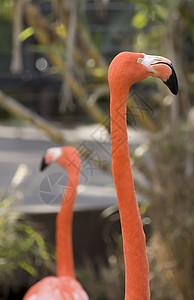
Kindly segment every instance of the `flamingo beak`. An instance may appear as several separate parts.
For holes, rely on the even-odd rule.
[[[44,155],[40,165],[40,171],[43,171],[48,165],[45,160],[45,156]]]
[[[149,71],[151,76],[159,78],[167,85],[171,92],[175,95],[177,95],[178,91],[178,82],[176,74],[173,66],[170,60],[166,58],[161,56],[157,56],[149,55],[144,54],[144,55],[143,59],[139,57],[138,61],[147,67]]]
[[[173,67],[172,63],[170,64],[171,63],[161,62],[156,63],[159,64],[165,64],[169,66],[167,67],[170,67],[172,72],[169,78],[165,81],[163,81],[165,85],[167,85],[171,92],[175,95],[177,95],[178,91],[178,82],[174,67]]]

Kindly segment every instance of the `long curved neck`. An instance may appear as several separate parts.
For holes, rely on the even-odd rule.
[[[60,210],[57,216],[57,220],[56,224],[57,228],[56,232],[57,260],[57,276],[67,276],[75,278],[74,263],[73,255],[72,236],[72,227],[73,211],[73,207],[76,196],[76,190],[78,182],[78,176],[72,172],[68,172],[68,178],[69,178],[65,193],[63,199]]]
[[[126,106],[129,88],[125,87],[115,87],[111,89],[110,85],[111,97],[110,109],[111,121],[111,139],[112,161],[112,168],[116,191],[119,209],[123,239],[125,266],[125,300],[146,300],[150,299],[149,284],[149,274],[148,263],[146,254],[145,235],[143,230],[142,223],[136,199],[133,179],[128,147],[128,142],[126,118]]]

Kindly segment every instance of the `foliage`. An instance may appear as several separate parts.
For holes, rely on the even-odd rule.
[[[193,197],[194,189],[193,185],[194,159],[193,161],[194,153],[193,130],[188,123],[178,123],[174,126],[165,126],[164,129],[153,135],[152,140],[149,146],[149,159],[137,162],[138,167],[149,182],[149,187],[144,186],[137,190],[142,193],[151,202],[146,212],[152,220],[152,232],[150,240],[148,244],[148,253],[150,265],[150,280],[152,295],[152,299],[161,300],[183,299],[191,300],[194,296],[193,286],[194,282],[194,234],[194,206]]]
[[[156,273],[159,268],[161,271],[161,276],[153,272],[151,280],[151,286],[156,299],[186,299],[190,300],[194,298],[194,292],[193,287],[194,281],[194,234],[194,208],[193,195],[194,191],[193,182],[193,173],[194,167],[193,160],[194,152],[193,133],[185,126],[177,124],[177,127],[172,130],[169,128],[164,134],[157,136],[154,140],[151,148],[152,155],[154,162],[154,167],[152,179],[153,184],[152,188],[153,192],[151,203],[150,212],[153,222],[153,234],[150,244],[152,254],[155,249]],[[164,295],[157,295],[156,281],[159,290],[163,290],[169,298],[164,298]],[[161,278],[166,278],[166,287],[162,286],[162,282]],[[174,290],[176,297],[172,297],[168,292]]]
[[[78,268],[77,273],[78,280],[82,283],[88,294],[90,299],[97,300],[111,300],[124,299],[124,264],[122,246],[122,236],[114,231],[113,235],[115,240],[114,251],[112,247],[112,243],[108,242],[110,243],[106,246],[109,251],[107,251],[107,261],[106,263],[99,259],[98,258],[95,263],[86,257],[84,265],[82,268]],[[112,249],[110,252],[110,247]]]
[[[38,269],[34,266],[36,265],[43,268],[48,268],[50,261],[48,252],[46,244],[43,238],[39,232],[33,228],[23,215],[19,211],[16,205],[17,200],[17,196],[11,196],[1,200],[0,205],[1,216],[0,217],[0,274],[1,272],[0,280],[0,284],[8,282],[8,285],[11,284],[8,279],[17,270],[21,268],[26,271],[33,276],[36,277],[40,276]]]
[[[12,14],[12,10],[11,10],[13,7],[13,0],[0,0],[0,15],[5,19],[7,19],[11,20]]]

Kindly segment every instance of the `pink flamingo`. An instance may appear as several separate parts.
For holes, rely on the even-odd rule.
[[[110,101],[111,131],[112,170],[116,190],[122,230],[125,266],[125,300],[146,300],[150,299],[149,281],[149,271],[146,250],[145,235],[143,230],[142,223],[136,199],[132,172],[130,162],[128,144],[126,118],[126,107],[129,90],[132,84],[143,80],[149,76],[158,77],[169,87],[172,93],[177,94],[178,90],[178,84],[175,72],[171,62],[166,58],[158,56],[154,56],[138,53],[123,52],[117,55],[110,64],[108,75],[111,96]]]
[[[60,210],[57,216],[56,242],[57,262],[57,276],[49,276],[41,280],[30,288],[24,296],[23,300],[89,300],[88,296],[79,282],[75,278],[72,242],[72,229],[73,207],[76,196],[76,191],[79,180],[81,162],[79,152],[73,147],[57,147],[48,149],[42,161],[41,170],[52,163],[56,162],[68,171],[68,181],[66,190],[62,202]]]

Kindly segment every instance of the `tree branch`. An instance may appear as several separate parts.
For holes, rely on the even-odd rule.
[[[34,112],[33,112],[26,107],[16,101],[16,100],[0,91],[0,105],[6,110],[12,114],[24,120],[25,120],[34,125],[38,128],[44,131],[50,138],[58,143],[62,143],[64,140],[62,133],[60,130],[52,125],[47,121]]]

